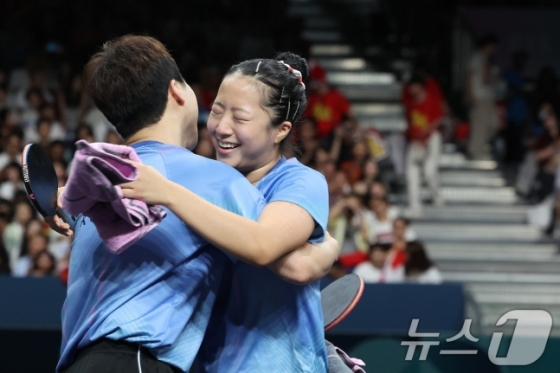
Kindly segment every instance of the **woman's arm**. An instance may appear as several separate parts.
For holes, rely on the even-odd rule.
[[[286,254],[269,265],[268,267],[280,277],[284,280],[299,285],[306,285],[317,281],[327,275],[340,253],[339,243],[326,232],[324,241],[320,243],[307,243],[298,249]]]
[[[207,240],[231,255],[251,264],[262,266],[268,266],[283,255],[297,249],[310,238],[316,223],[309,213],[301,207],[293,203],[277,201],[268,204],[261,213],[258,221],[254,221],[221,208],[205,200],[182,186],[167,179],[154,168],[150,166],[134,163],[140,170],[139,176],[135,181],[121,185],[124,197],[138,199],[147,203],[163,205],[172,211],[191,228]]]

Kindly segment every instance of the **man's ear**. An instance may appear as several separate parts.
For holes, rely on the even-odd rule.
[[[275,143],[279,143],[289,135],[290,131],[292,128],[292,123],[288,121],[284,121],[284,122],[280,124],[280,126],[276,128],[278,132],[276,136]]]
[[[185,104],[184,92],[181,85],[184,84],[175,80],[171,80],[169,84],[168,92],[171,97],[176,101],[179,106],[181,106]]]

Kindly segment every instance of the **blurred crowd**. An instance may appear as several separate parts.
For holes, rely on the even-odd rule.
[[[340,242],[343,254],[333,270],[333,274],[355,270],[360,273],[369,281],[398,281],[439,282],[442,278],[427,257],[423,245],[416,241],[414,232],[397,207],[390,203],[390,194],[403,185],[394,169],[388,146],[381,133],[374,128],[363,128],[351,112],[351,105],[341,92],[328,84],[325,71],[319,64],[311,63],[308,82],[309,104],[303,120],[293,133],[293,145],[284,155],[289,158],[295,156],[303,163],[321,172],[328,182],[330,197],[329,231]],[[0,193],[0,231],[2,238],[0,249],[0,269],[2,273],[18,276],[41,276],[65,274],[70,253],[70,239],[51,231],[30,205],[22,181],[20,154],[24,145],[31,142],[40,144],[52,160],[61,186],[65,184],[71,165],[76,140],[99,141],[121,144],[122,140],[82,90],[79,71],[62,64],[55,69],[40,67],[24,67],[0,71],[0,127],[2,134],[0,161],[1,176]],[[202,79],[192,85],[199,102],[199,142],[194,151],[203,156],[214,158],[214,150],[205,127],[208,109],[216,94],[223,72],[214,67],[206,67],[200,71]]]
[[[329,232],[341,245],[342,255],[331,271],[333,278],[354,271],[370,282],[441,282],[441,275],[429,257],[423,243],[417,240],[411,220],[422,217],[425,200],[440,207],[444,202],[439,191],[438,161],[445,144],[451,143],[472,160],[496,159],[512,167],[517,195],[535,205],[528,220],[552,235],[560,215],[560,143],[558,78],[552,68],[544,67],[532,86],[522,73],[529,56],[521,51],[514,54],[510,65],[502,74],[493,61],[498,45],[496,38],[490,35],[481,39],[478,48],[467,63],[465,99],[461,105],[450,105],[436,75],[419,62],[404,83],[401,98],[408,128],[401,133],[382,133],[374,127],[365,127],[352,113],[351,104],[339,90],[328,84],[326,71],[315,61],[310,61],[310,74],[307,83],[308,105],[304,118],[293,132],[293,145],[285,154],[322,173],[327,180],[330,196]],[[104,15],[102,4],[80,1],[75,4],[61,2],[72,15],[70,24],[55,26],[63,15],[47,7],[41,16],[18,9],[0,15],[0,94],[0,273],[16,276],[65,275],[72,241],[50,230],[29,203],[22,181],[20,156],[24,145],[31,142],[40,144],[52,160],[61,186],[66,182],[77,140],[98,141],[121,144],[122,140],[82,89],[81,72],[84,63],[102,42],[129,31],[142,29],[161,40],[172,50],[182,72],[197,96],[199,107],[199,139],[195,153],[214,158],[214,148],[204,125],[224,73],[230,65],[242,59],[273,55],[275,50],[291,50],[307,56],[309,45],[300,38],[301,23],[278,16],[284,3],[269,5],[256,1],[246,1],[241,8],[211,1],[191,12],[171,4],[157,9],[137,7],[135,17],[126,17],[127,9],[116,6]],[[428,200],[421,192],[424,183],[428,188]],[[244,22],[258,14],[258,22]],[[144,16],[153,12],[155,22]],[[400,198],[407,194],[408,207]]]

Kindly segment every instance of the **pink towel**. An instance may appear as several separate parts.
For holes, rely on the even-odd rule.
[[[119,254],[159,224],[166,215],[165,210],[159,206],[153,206],[137,200],[123,198],[122,189],[117,185],[135,180],[138,176],[138,169],[123,159],[142,162],[132,147],[102,143],[91,143],[81,140],[76,143],[77,150],[74,156],[71,172],[66,186],[62,195],[62,207],[69,213],[73,215],[82,214],[90,218],[95,225],[101,238],[113,253]]]

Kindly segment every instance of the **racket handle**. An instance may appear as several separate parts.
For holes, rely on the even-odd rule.
[[[57,210],[61,213],[62,217],[70,226],[73,231],[75,229],[76,219],[64,210],[62,209]]]

